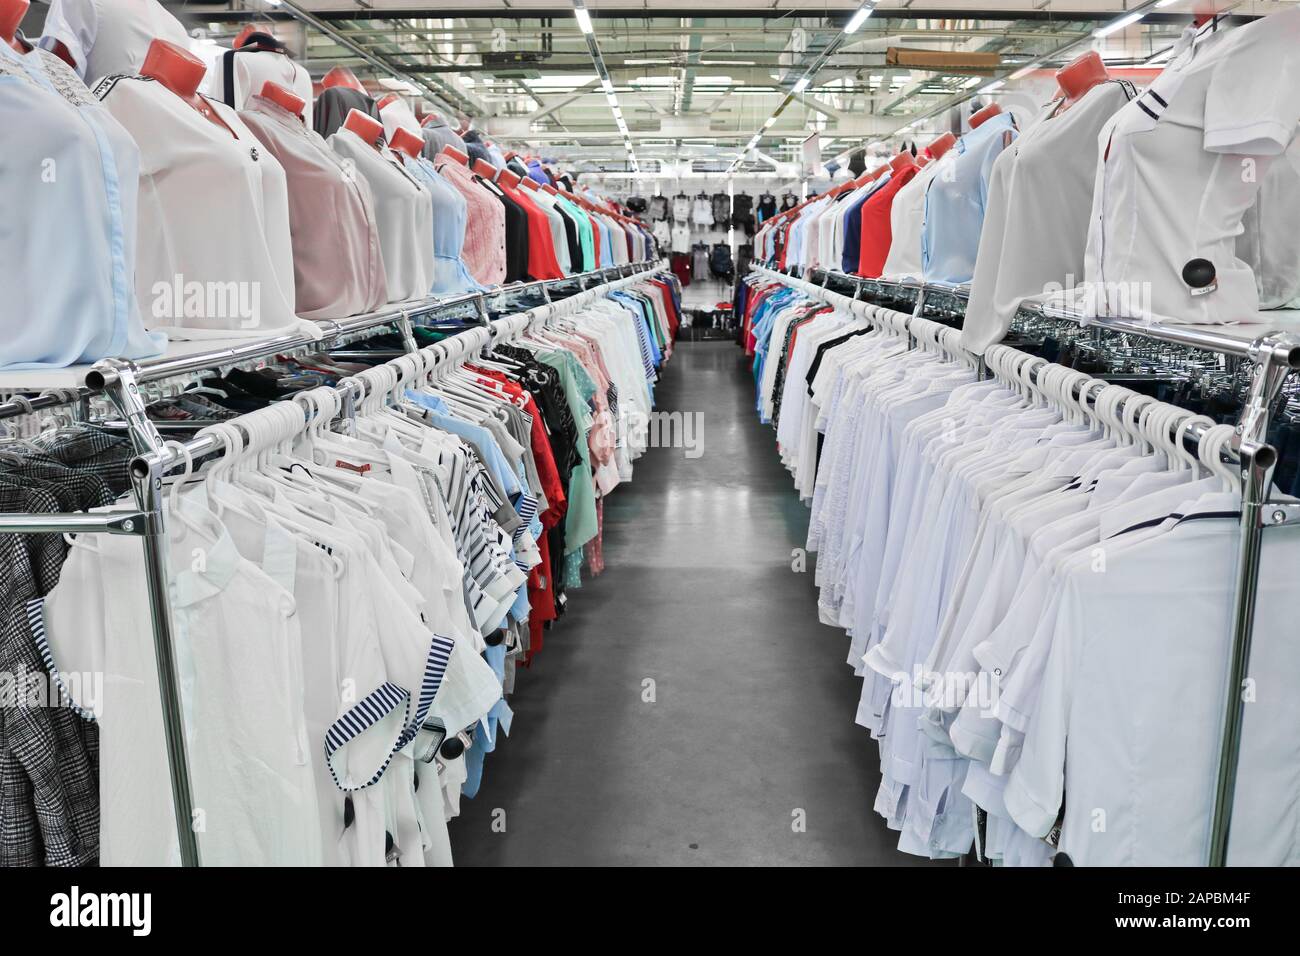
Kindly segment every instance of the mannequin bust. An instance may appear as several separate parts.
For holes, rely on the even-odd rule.
[[[207,119],[235,136],[234,132],[197,90],[206,72],[204,63],[188,51],[168,41],[156,39],[151,44],[141,68],[141,75],[155,80],[180,98]]]
[[[438,125],[436,124],[447,125],[445,120],[442,115],[436,112],[430,112],[425,115],[421,121],[421,126]]]
[[[399,97],[394,93],[388,93],[377,101],[377,108],[382,111],[386,106],[393,102]]]
[[[976,128],[984,122],[993,117],[1002,113],[1003,111],[1002,107],[996,103],[990,103],[971,116],[970,125],[972,129]]]
[[[29,0],[0,0],[0,40],[21,54],[29,51],[17,37],[18,28],[29,7]]]
[[[321,82],[323,88],[328,88],[338,86],[352,89],[364,93],[364,88],[353,72],[348,67],[335,66],[326,73]]]
[[[397,127],[389,144],[393,149],[414,159],[420,157],[424,144],[424,140],[403,127]]]
[[[926,151],[932,159],[936,160],[942,157],[956,142],[956,136],[949,132],[943,134],[937,138],[926,147]]]
[[[239,49],[243,47],[250,36],[257,33],[261,33],[269,36],[273,36],[273,25],[268,22],[266,23],[251,23],[245,26],[234,40],[232,45],[234,49]]]
[[[512,189],[518,187],[520,182],[520,177],[515,173],[508,170],[501,170],[498,175],[497,181],[507,187]]]
[[[1107,81],[1110,77],[1103,60],[1096,51],[1087,51],[1056,72],[1056,78],[1066,98],[1065,108],[1082,98],[1092,88]]]
[[[485,179],[494,181],[497,177],[498,170],[492,164],[480,159],[475,159],[471,168],[474,173]]]
[[[446,146],[440,151],[439,155],[462,165],[468,166],[468,156],[463,152],[451,146]]]
[[[350,130],[365,142],[378,150],[383,137],[383,124],[358,109],[351,109],[348,114],[343,124],[343,128]]]
[[[909,151],[905,150],[892,158],[889,164],[894,173],[901,172],[908,168],[916,166],[916,161]]]
[[[281,86],[271,81],[266,81],[260,92],[261,96],[276,103],[302,121],[302,114],[306,104],[302,98]]]

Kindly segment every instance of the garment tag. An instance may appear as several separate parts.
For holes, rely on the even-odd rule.
[[[1217,279],[1207,285],[1199,288],[1189,287],[1190,294],[1194,297],[1201,296],[1216,291],[1218,286]]]
[[[345,461],[341,459],[336,459],[334,466],[340,468],[346,469],[364,475],[373,469],[371,463],[359,464]]]

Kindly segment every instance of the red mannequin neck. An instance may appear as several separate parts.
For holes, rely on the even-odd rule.
[[[484,179],[495,180],[498,171],[495,166],[481,159],[476,159],[472,165],[472,171]]]
[[[976,128],[984,122],[993,117],[1003,112],[1002,107],[996,103],[990,103],[971,116],[970,125],[972,129]]]
[[[397,95],[393,93],[389,93],[380,99],[377,104],[377,108],[382,111],[385,107],[397,100]]]
[[[928,145],[926,149],[931,158],[936,160],[942,157],[956,142],[956,136],[949,132],[943,134]]]
[[[181,98],[190,101],[196,97],[198,88],[206,72],[205,65],[186,50],[165,40],[155,39],[151,44],[141,69],[141,75],[153,78]]]
[[[554,185],[547,184],[543,184],[539,187],[544,191],[553,196],[558,195],[559,191]]]
[[[350,130],[366,143],[378,150],[383,136],[383,125],[372,117],[356,109],[351,109],[348,114],[343,124],[344,128]]]
[[[348,67],[335,66],[326,73],[321,82],[322,87],[326,88],[338,86],[353,89],[360,92],[365,92],[364,88],[353,72]]]
[[[447,158],[468,167],[468,156],[463,152],[451,146],[446,146],[441,151],[439,155]]]
[[[1088,51],[1075,59],[1057,72],[1056,77],[1062,91],[1070,102],[1077,101],[1091,89],[1109,79],[1109,75],[1104,62],[1096,51]]]
[[[512,189],[520,185],[520,177],[515,173],[508,170],[502,170],[498,176],[498,182]]]
[[[252,23],[245,26],[240,32],[232,44],[233,48],[238,49],[244,46],[251,35],[255,33],[262,33],[268,35],[273,35],[273,26],[269,23],[262,23],[260,24]]]
[[[424,144],[424,140],[403,127],[398,127],[394,132],[390,144],[393,149],[410,156],[413,160],[421,154]]]
[[[534,180],[530,178],[521,178],[521,184],[526,188],[535,191],[541,188],[539,184]]]
[[[914,167],[916,163],[910,152],[906,151],[900,153],[891,159],[890,166],[894,172],[900,172],[910,167]]]
[[[263,86],[260,95],[265,98],[278,104],[300,120],[306,104],[304,100],[285,88],[271,81],[266,81]]]
[[[27,53],[27,48],[17,38],[17,33],[19,26],[29,7],[29,0],[0,0],[0,40],[14,49],[21,53]]]

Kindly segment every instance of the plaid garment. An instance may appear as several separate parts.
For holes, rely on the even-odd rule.
[[[27,706],[21,696],[0,706],[0,866],[74,866],[95,864],[98,857],[98,729],[65,707]],[[0,511],[31,513],[68,512],[109,505],[116,499],[112,485],[116,481],[114,458],[122,454],[115,437],[75,431],[66,446],[52,445],[17,462],[8,449],[0,459]],[[44,680],[46,671],[25,610],[27,602],[42,597],[57,584],[67,548],[61,534],[0,535],[0,671],[12,675],[35,674]],[[57,462],[60,455],[78,463],[73,467]]]

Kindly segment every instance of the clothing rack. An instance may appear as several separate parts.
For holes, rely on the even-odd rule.
[[[82,386],[51,391],[35,398],[0,403],[0,420],[58,406],[85,402],[92,396],[106,393],[125,421],[137,453],[129,468],[135,507],[90,514],[0,514],[0,533],[104,533],[138,536],[143,550],[176,827],[182,866],[201,865],[196,832],[193,827],[194,807],[176,666],[165,551],[163,478],[171,468],[198,455],[222,452],[224,441],[210,433],[182,445],[166,443],[149,417],[138,387],[143,383],[264,358],[306,346],[319,346],[347,335],[393,325],[402,333],[407,355],[418,351],[411,329],[411,318],[429,317],[473,304],[483,324],[426,348],[435,363],[462,360],[474,350],[577,307],[609,291],[629,285],[660,269],[663,263],[647,261],[539,283],[523,283],[457,296],[427,300],[359,317],[321,323],[325,333],[319,338],[305,333],[289,334],[185,356],[136,362],[107,358],[91,367]],[[486,303],[497,296],[533,290],[541,291],[548,304],[490,321]],[[338,382],[345,418],[354,414],[355,400],[366,395],[369,381],[364,372]],[[576,282],[579,292],[553,305],[550,294]]]
[[[1264,529],[1300,524],[1300,503],[1271,501],[1273,473],[1279,453],[1266,441],[1272,410],[1288,375],[1300,367],[1300,335],[1287,332],[1268,332],[1250,339],[1215,328],[1189,327],[1111,317],[1092,318],[1060,307],[1024,305],[1020,313],[1078,323],[1082,327],[1094,328],[1231,356],[1251,363],[1250,389],[1233,437],[1223,454],[1237,470],[1241,485],[1240,543],[1237,558],[1231,645],[1213,809],[1208,865],[1225,866],[1240,752],[1245,700],[1243,689],[1250,661]],[[961,317],[968,292],[963,288],[919,282],[866,279],[828,270],[821,273],[821,285],[756,264],[750,267],[754,273],[785,284],[836,307],[862,315],[870,299],[894,301],[916,298],[911,316],[895,313],[914,344],[918,330],[933,323],[924,317],[928,297],[948,297],[958,304],[951,308]],[[1195,423],[1186,430],[1184,441],[1197,449],[1208,428]],[[853,287],[852,298],[830,289],[832,282]],[[981,358],[961,349],[984,373]]]

